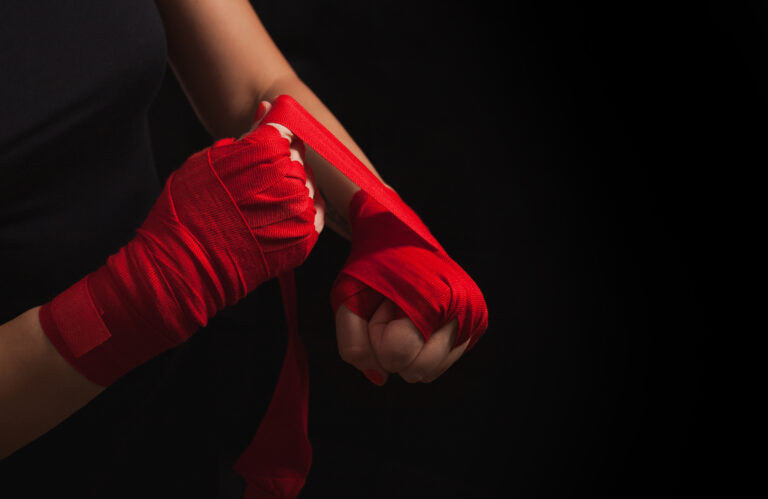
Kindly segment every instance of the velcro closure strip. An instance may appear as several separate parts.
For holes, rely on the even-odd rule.
[[[108,340],[111,335],[89,293],[86,276],[55,297],[51,303],[51,311],[59,331],[67,331],[67,335],[62,335],[62,339],[73,356],[79,358]]]

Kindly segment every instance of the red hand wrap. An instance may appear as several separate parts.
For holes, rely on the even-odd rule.
[[[487,328],[487,307],[479,288],[459,265],[450,258],[422,221],[395,192],[386,186],[336,138],[294,100],[286,95],[276,99],[269,116],[270,121],[281,124],[291,130],[309,146],[361,188],[350,206],[353,224],[352,252],[332,290],[332,304],[335,310],[347,297],[356,296],[350,303],[362,313],[368,314],[375,297],[370,290],[362,292],[361,283],[392,300],[410,317],[426,338],[435,330],[455,318],[459,324],[457,344],[469,339],[471,347]],[[368,307],[360,307],[364,301]],[[359,283],[349,282],[355,278]]]
[[[487,309],[482,293],[465,271],[448,256],[442,248],[432,246],[365,191],[360,190],[350,202],[350,216],[352,227],[351,253],[332,288],[331,301],[334,312],[344,303],[359,316],[369,320],[385,296],[393,302],[411,319],[427,340],[434,331],[454,318],[458,320],[459,329],[454,345],[470,340],[469,347],[473,346],[487,328]],[[416,215],[403,204],[403,211],[412,217]]]
[[[419,218],[392,190],[387,187],[339,141],[292,98],[280,95],[265,120],[283,125],[361,188],[351,202],[353,229],[352,252],[332,290],[332,301],[335,311],[343,301],[361,316],[370,317],[385,296],[400,306],[427,337],[436,329],[455,318],[460,323],[456,344],[469,338],[472,346],[487,328],[487,308],[481,292],[472,280],[446,253]],[[307,436],[307,368],[304,350],[296,330],[295,293],[291,276],[280,276],[289,327],[288,351],[273,399],[253,441],[236,463],[236,469],[247,479],[246,499],[282,497],[296,497],[302,487],[311,463],[311,449]]]
[[[169,177],[160,196],[134,238],[101,267],[41,307],[40,318],[44,331],[66,359],[89,379],[105,387],[129,370],[185,340],[219,310],[235,303],[261,283],[297,266],[305,259],[318,237],[314,227],[315,208],[307,190],[304,166],[290,157],[290,142],[274,127],[263,124],[241,140],[226,140],[193,155]]]
[[[244,148],[216,150],[235,145],[228,141],[211,150],[210,161],[194,155],[177,174],[180,178],[167,184],[164,194],[137,238],[101,268],[40,309],[43,328],[65,357],[90,378],[106,384],[127,370],[129,364],[142,361],[184,339],[218,309],[234,302],[263,280],[280,275],[289,334],[286,356],[272,401],[253,440],[234,467],[247,479],[246,498],[297,497],[311,464],[311,449],[307,435],[308,376],[306,354],[297,332],[295,290],[290,269],[302,262],[317,238],[313,224],[314,206],[296,193],[304,185],[302,172],[287,165],[287,142],[271,141],[271,146],[255,144]],[[427,338],[434,330],[455,318],[459,321],[458,344],[469,337],[471,346],[487,328],[487,310],[480,290],[459,266],[451,260],[415,213],[390,189],[380,182],[353,154],[292,98],[280,95],[263,121],[283,124],[362,189],[352,201],[353,240],[352,252],[331,292],[334,310],[344,301],[357,313],[370,317],[384,295],[401,307]],[[264,162],[263,168],[249,177],[248,164]],[[199,214],[196,206],[216,208]],[[300,230],[281,229],[285,224]],[[132,362],[121,363],[121,356]]]

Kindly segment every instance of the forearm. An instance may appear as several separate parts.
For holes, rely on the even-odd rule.
[[[45,303],[0,326],[0,456],[7,455],[59,423],[123,375],[160,354],[183,343],[219,311],[238,302],[259,285],[301,264],[309,253],[319,233],[313,199],[306,192],[305,165],[290,159],[298,153],[284,134],[273,126],[261,125],[240,140],[212,146],[192,155],[179,169],[175,170],[133,239],[106,259],[105,263]],[[253,165],[257,165],[267,180],[253,179]]]
[[[255,96],[252,104],[244,107],[240,112],[230,114],[229,120],[223,121],[220,130],[211,130],[217,138],[223,137],[233,130],[243,130],[250,126],[254,111],[261,100],[273,101],[278,95],[287,94],[294,98],[335,136],[383,182],[382,178],[369,159],[340,122],[307,85],[296,74],[289,74],[275,80],[266,88],[256,88],[252,91]],[[328,206],[326,214],[326,224],[341,235],[349,238],[349,218],[348,209],[350,201],[359,188],[344,175],[309,147],[306,147],[305,161],[311,168],[316,178],[317,184]]]
[[[38,316],[39,306],[0,326],[0,459],[5,457],[52,428],[75,412],[101,392],[103,388],[84,377],[62,357],[43,331]]]
[[[157,0],[167,35],[171,65],[184,91],[202,123],[215,138],[235,137],[249,129],[260,100],[272,100],[280,94],[288,94],[294,98],[329,130],[367,166],[380,178],[372,163],[341,124],[322,102],[300,79],[269,35],[247,0],[230,0],[219,2],[199,2],[187,0]],[[306,161],[312,168],[329,210],[326,219],[330,227],[339,232],[346,223],[349,201],[359,188],[312,151],[307,150]]]

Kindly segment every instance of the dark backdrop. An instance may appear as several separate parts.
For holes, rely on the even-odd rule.
[[[485,290],[491,327],[475,348],[434,384],[412,386],[395,377],[380,389],[338,358],[327,291],[347,252],[347,243],[328,229],[299,273],[301,323],[311,360],[310,430],[315,460],[303,497],[622,497],[709,491],[726,483],[718,450],[721,438],[715,417],[717,383],[703,346],[718,329],[716,252],[728,225],[722,210],[724,188],[719,176],[758,135],[743,125],[764,103],[765,10],[700,2],[690,8],[642,3],[631,7],[548,5],[542,2],[422,1],[253,2],[268,29],[300,75],[340,119],[387,180],[422,217],[447,250]],[[168,171],[209,142],[170,73],[153,110],[154,141],[160,167]]]

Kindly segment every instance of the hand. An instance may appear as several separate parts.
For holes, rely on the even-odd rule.
[[[393,302],[385,298],[368,322],[356,314],[345,305],[341,305],[336,315],[337,342],[341,358],[359,369],[372,382],[380,386],[384,384],[391,373],[399,374],[406,382],[413,383],[421,382],[428,383],[436,379],[461,357],[467,347],[469,339],[452,349],[458,330],[458,323],[455,319],[435,331],[426,342],[414,323],[403,314]]]
[[[487,312],[482,294],[465,272],[440,248],[436,248],[362,189],[352,199],[349,209],[352,229],[351,252],[331,290],[331,306],[336,312],[337,340],[341,357],[362,371],[374,384],[383,385],[390,373],[396,373],[409,383],[433,381],[455,362],[487,330]],[[413,214],[411,222],[415,225],[419,222]]]
[[[169,176],[158,198],[133,239],[108,258],[106,263],[42,306],[39,315],[44,331],[63,357],[94,383],[107,386],[127,372],[158,354],[185,341],[219,311],[236,303],[262,283],[298,266],[304,261],[317,240],[323,218],[315,213],[323,203],[315,193],[311,173],[301,158],[302,141],[285,127],[261,124],[239,139],[223,139],[191,156]]]
[[[364,372],[375,384],[383,384],[391,373],[398,373],[408,382],[430,382],[438,377],[479,340],[488,327],[487,307],[481,291],[468,274],[449,256],[420,219],[391,188],[379,183],[351,153],[289,96],[279,96],[276,101],[281,113],[270,112],[275,122],[286,124],[321,155],[361,188],[350,198],[348,214],[351,228],[350,253],[331,288],[331,306],[336,315],[338,344],[342,358]]]
[[[307,177],[305,184],[309,191],[309,196],[313,199],[315,210],[315,216],[314,223],[316,232],[320,234],[324,227],[326,208],[325,202],[321,195],[317,192],[315,179],[312,169],[304,167]],[[265,123],[275,128],[291,143],[290,150],[291,159],[305,165],[305,148],[303,142],[295,137],[292,132],[282,125],[274,123]],[[258,127],[261,123],[263,119],[272,107],[271,103],[265,100],[260,102],[255,115],[255,120],[250,129],[239,137],[239,140],[246,136]]]

